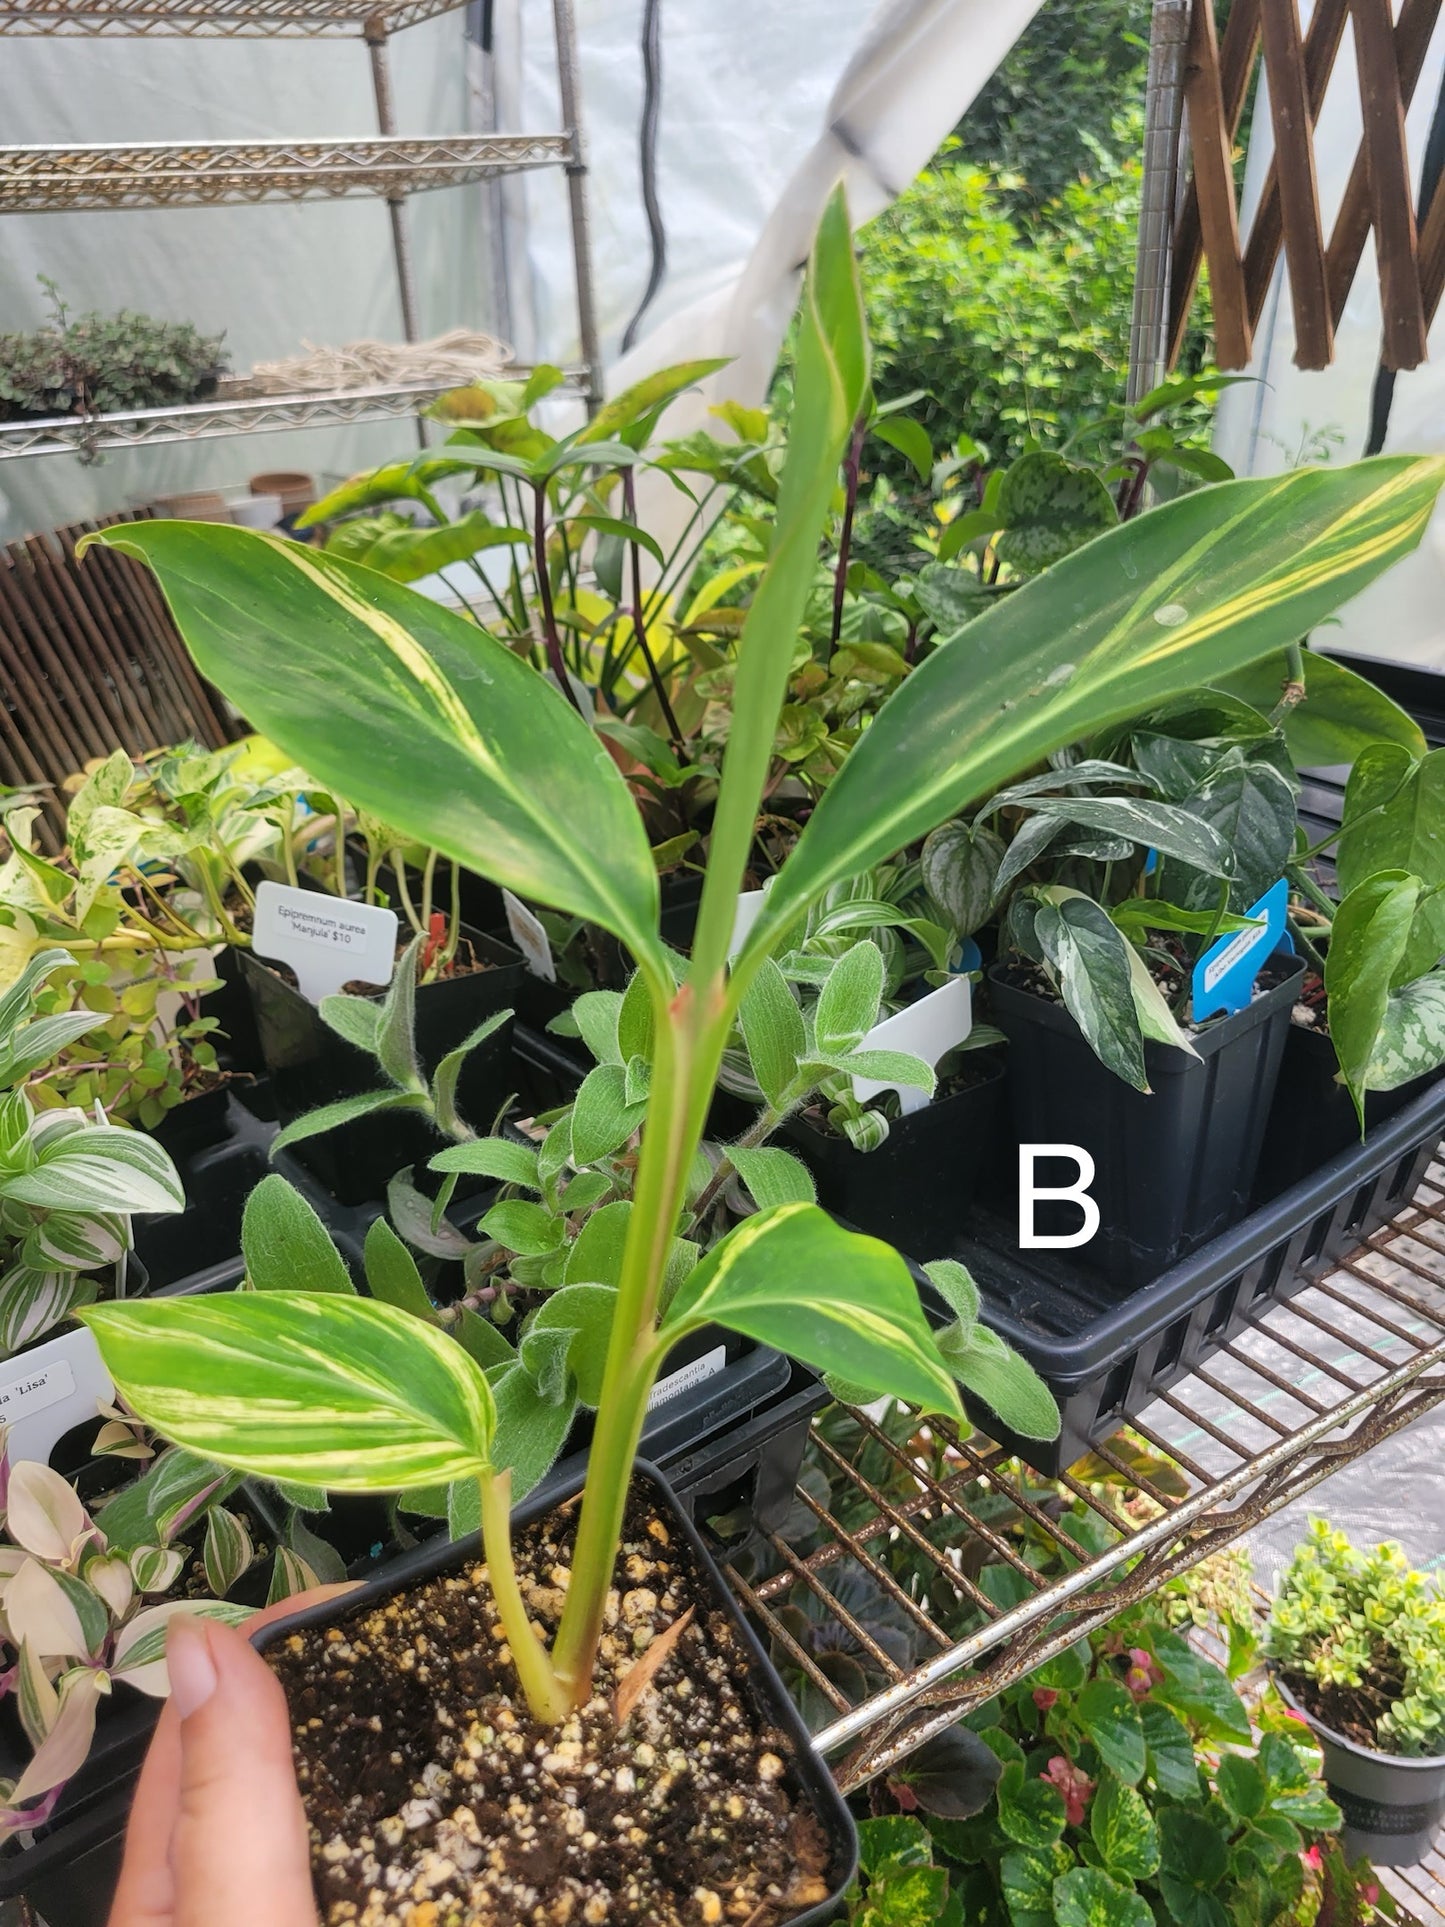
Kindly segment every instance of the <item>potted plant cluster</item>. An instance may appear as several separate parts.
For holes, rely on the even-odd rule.
[[[1315,1519],[1283,1575],[1270,1614],[1265,1642],[1276,1686],[1289,1707],[1307,1722],[1323,1752],[1325,1778],[1344,1815],[1346,1842],[1385,1865],[1414,1865],[1430,1847],[1445,1810],[1445,1603],[1437,1581],[1411,1569],[1399,1545],[1382,1544],[1365,1553],[1322,1519]]]
[[[851,1389],[959,1415],[958,1373],[901,1257],[795,1195],[770,1201],[769,1181],[795,1185],[794,1164],[735,1164],[756,1208],[705,1250],[682,1233],[700,1200],[698,1154],[720,1064],[740,1024],[752,1061],[785,1059],[805,1018],[779,962],[825,892],[878,866],[1058,752],[1281,649],[1415,541],[1440,483],[1440,464],[1402,459],[1202,490],[1084,547],[1005,595],[899,678],[807,815],[740,946],[733,938],[839,463],[866,412],[867,360],[845,208],[832,201],[811,264],[800,330],[795,403],[767,564],[756,582],[729,665],[731,721],[708,829],[706,873],[689,959],[661,940],[657,867],[634,796],[546,640],[554,687],[490,630],[363,566],[235,528],[156,523],[103,534],[151,563],[197,663],[324,790],[522,897],[610,931],[637,966],[578,1101],[503,1178],[536,1188],[493,1225],[553,1276],[545,1304],[489,1358],[438,1326],[397,1267],[409,1305],[339,1289],[267,1289],[85,1310],[127,1404],[165,1437],[213,1462],[297,1486],[383,1493],[463,1483],[474,1489],[481,1539],[428,1549],[322,1624],[300,1621],[275,1651],[295,1707],[323,1913],[341,1919],[382,1879],[401,1895],[482,1908],[540,1875],[512,1820],[555,1841],[549,1897],[659,1921],[740,1910],[778,1926],[830,1906],[851,1872],[850,1828],[773,1678],[660,1480],[632,1467],[652,1388],[672,1346],[709,1323],[778,1347]],[[508,1519],[559,1387],[596,1410],[581,1500]],[[830,968],[812,1018],[824,1073],[915,1070],[850,1060],[882,989],[864,948]],[[347,1761],[420,1652],[433,1708],[362,1817]],[[547,1193],[579,1182],[600,1217],[608,1133],[634,1161],[620,1237],[585,1249]],[[543,517],[572,451],[537,448],[506,471]],[[627,1804],[591,1828],[567,1793],[604,1770]],[[976,1300],[950,1273],[966,1355]],[[695,1844],[714,1825],[721,1834],[702,1863]]]

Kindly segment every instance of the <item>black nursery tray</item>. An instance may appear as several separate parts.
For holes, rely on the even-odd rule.
[[[984,1409],[977,1414],[983,1429],[1047,1476],[1065,1468],[1144,1409],[1151,1399],[1212,1356],[1269,1306],[1292,1296],[1410,1203],[1445,1129],[1445,1082],[1443,1077],[1352,1149],[1334,1158],[1140,1289],[1128,1292],[1056,1251],[1018,1252],[1016,1225],[977,1213],[948,1254],[967,1264],[983,1295],[982,1320],[1032,1362],[1061,1404],[1061,1438],[1051,1446],[1019,1439]]]

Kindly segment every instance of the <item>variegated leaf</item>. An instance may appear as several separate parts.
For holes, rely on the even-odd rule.
[[[271,1292],[96,1306],[84,1313],[118,1388],[130,1406],[155,1430],[209,1459],[256,1475],[354,1491],[391,1490],[474,1475],[489,1462],[496,1412],[485,1375],[458,1344],[419,1319],[375,1301],[324,1294]]]
[[[740,1225],[707,1254],[677,1292],[661,1327],[669,1341],[712,1321],[737,1330],[878,1394],[899,1397],[932,1411],[961,1413],[955,1382],[938,1351],[919,1304],[917,1290],[901,1256],[879,1240],[844,1231],[819,1207],[795,1202],[762,1212]]]
[[[23,1459],[10,1468],[6,1500],[6,1528],[10,1537],[26,1551],[50,1565],[73,1565],[95,1528],[71,1483],[46,1464]]]
[[[271,1580],[266,1602],[268,1606],[298,1595],[318,1586],[321,1582],[319,1576],[309,1564],[292,1548],[280,1546],[276,1549]]]
[[[145,1595],[163,1593],[176,1583],[190,1554],[185,1546],[142,1546],[134,1549],[129,1556],[129,1563],[138,1590]]]
[[[171,1213],[185,1209],[184,1189],[170,1157],[156,1140],[143,1133],[106,1125],[90,1125],[42,1141],[36,1166],[26,1173],[0,1178],[0,1198],[40,1208],[61,1211],[140,1212]]]
[[[203,1568],[208,1586],[217,1599],[224,1598],[252,1563],[255,1555],[250,1534],[243,1520],[222,1506],[212,1506],[207,1515],[207,1528],[203,1551]]]
[[[30,1266],[16,1265],[0,1277],[0,1349],[8,1356],[63,1321],[94,1289],[72,1273],[37,1270]]]
[[[169,1600],[143,1611],[123,1629],[117,1639],[110,1668],[110,1675],[153,1697],[167,1697],[170,1689],[165,1660],[165,1651],[170,1621],[179,1614],[218,1621],[227,1625],[241,1625],[254,1615],[254,1608],[217,1600]]]
[[[52,1210],[26,1237],[23,1254],[25,1263],[37,1270],[57,1269],[84,1270],[115,1264],[127,1250],[130,1242],[125,1221],[121,1216],[100,1213],[84,1214]]]
[[[35,1814],[16,1813],[16,1809],[63,1785],[83,1765],[90,1752],[100,1697],[110,1692],[110,1679],[105,1672],[90,1667],[73,1669],[62,1676],[59,1683],[60,1708],[44,1740],[8,1797],[10,1811],[0,1823],[0,1832],[37,1824]]]

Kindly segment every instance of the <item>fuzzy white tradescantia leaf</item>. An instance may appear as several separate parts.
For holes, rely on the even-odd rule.
[[[265,1292],[206,1298],[140,1301],[89,1307],[83,1315],[126,1402],[148,1425],[198,1455],[255,1475],[353,1491],[394,1490],[476,1475],[490,1463],[496,1409],[484,1372],[453,1339],[394,1306],[330,1293]]]
[[[90,1752],[100,1698],[111,1690],[107,1673],[90,1667],[71,1669],[59,1681],[60,1708],[47,1735],[10,1793],[0,1820],[0,1834],[36,1824],[36,1816],[23,1812],[24,1805],[63,1785],[83,1764]]]
[[[123,1619],[133,1603],[136,1592],[135,1580],[128,1561],[121,1554],[107,1554],[85,1562],[82,1574],[83,1581],[99,1595],[117,1621]]]

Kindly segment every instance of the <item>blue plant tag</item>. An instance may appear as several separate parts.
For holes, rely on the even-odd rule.
[[[972,937],[962,939],[949,964],[950,973],[954,975],[971,974],[982,970],[982,957],[979,947]]]
[[[1245,914],[1252,919],[1264,919],[1255,929],[1236,932],[1219,940],[1200,958],[1194,969],[1192,983],[1192,1013],[1196,1022],[1219,1011],[1234,1013],[1248,1006],[1259,969],[1280,944],[1285,931],[1289,891],[1287,879],[1279,879]]]

